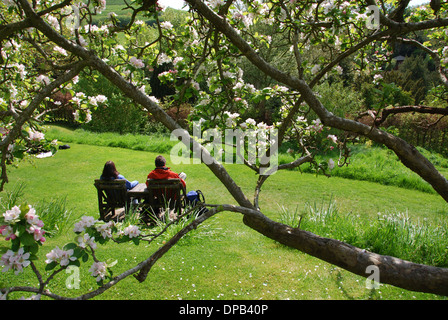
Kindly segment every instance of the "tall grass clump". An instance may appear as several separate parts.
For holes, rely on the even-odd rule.
[[[19,203],[19,199],[23,196],[25,187],[24,183],[20,181],[20,182],[15,183],[13,187],[10,191],[5,191],[4,196],[1,198],[1,202],[2,212],[9,210],[13,207]]]
[[[36,210],[36,212],[44,223],[44,228],[47,234],[45,235],[54,236],[60,233],[64,232],[69,224],[69,220],[71,216],[72,212],[67,206],[67,201],[66,197],[62,197],[64,198],[59,198],[47,200],[48,199],[42,200],[34,206]]]
[[[448,266],[448,245],[446,241],[448,233],[448,225],[443,221],[439,221],[436,226],[430,225],[424,220],[412,221],[407,213],[398,212],[391,214],[378,214],[378,218],[376,222],[366,234],[366,247],[371,251],[381,254],[396,256],[409,261],[442,267]]]
[[[324,237],[332,238],[349,243],[356,246],[362,246],[363,242],[362,237],[365,226],[361,224],[359,217],[352,214],[342,214],[340,213],[335,201],[330,196],[330,199],[326,201],[322,198],[321,202],[316,201],[306,204],[302,214],[304,218],[302,229],[309,231]]]
[[[369,220],[363,219],[358,215],[339,213],[335,201],[331,199],[320,203],[307,204],[301,213],[296,210],[283,209],[280,216],[280,222],[295,228],[299,227],[303,229],[324,237],[336,239],[381,255],[388,255],[418,263],[442,267],[448,267],[448,245],[446,241],[448,233],[448,224],[444,221],[438,221],[436,225],[430,224],[425,220],[413,222],[406,213],[378,214],[377,219]]]

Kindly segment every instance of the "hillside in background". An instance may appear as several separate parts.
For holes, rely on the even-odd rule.
[[[108,0],[107,3],[106,9],[96,16],[96,19],[94,19],[94,23],[101,24],[102,21],[107,18],[110,13],[113,12],[116,14],[118,19],[123,25],[128,23],[130,21],[132,14],[132,10],[126,8],[127,6],[124,0]],[[160,16],[162,21],[165,14],[176,14],[183,11],[171,8],[167,8],[161,16]],[[152,25],[155,21],[154,19],[146,17],[142,15],[138,15],[139,19],[145,21],[148,25]],[[132,1],[128,1],[129,5]]]

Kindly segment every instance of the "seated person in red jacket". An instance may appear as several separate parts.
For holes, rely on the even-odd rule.
[[[170,179],[174,178],[176,179],[180,179],[184,187],[186,187],[186,184],[184,180],[176,173],[170,170],[170,168],[166,167],[166,160],[163,156],[159,155],[160,156],[157,156],[155,160],[155,164],[156,168],[148,174],[147,179]],[[148,182],[145,183],[148,184]]]

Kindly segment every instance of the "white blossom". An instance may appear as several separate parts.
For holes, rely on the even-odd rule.
[[[112,221],[108,222],[108,223],[97,226],[96,229],[102,236],[104,239],[113,237],[112,236],[112,229],[114,225],[114,222]]]
[[[97,102],[101,103],[105,103],[107,101],[107,97],[103,95],[97,95],[95,98]]]
[[[157,104],[160,104],[160,101],[154,96],[149,96],[148,98],[153,102]]]
[[[161,65],[165,63],[169,63],[172,62],[171,58],[165,53],[162,52],[159,56],[157,61],[158,65]]]
[[[43,133],[41,132],[35,131],[31,129],[30,128],[29,133],[28,131],[30,140],[35,141],[40,141],[44,139],[45,138]]]
[[[335,164],[333,159],[329,159],[328,162],[328,167],[330,170],[334,169]]]
[[[126,235],[130,238],[138,237],[140,235],[140,231],[138,226],[131,225],[127,227],[123,231],[125,235]]]
[[[15,270],[16,275],[23,271],[23,268],[28,266],[30,263],[29,259],[30,255],[30,253],[24,253],[24,250],[22,246],[17,252],[13,252],[12,250],[8,250],[1,258],[0,264],[4,267],[2,271],[5,272],[9,270],[10,269]]]
[[[50,84],[50,80],[47,76],[43,75],[39,75],[36,79],[38,82],[44,85],[48,85]]]
[[[338,141],[337,136],[333,135],[328,135],[327,138],[331,140],[333,143],[337,144],[337,139]]]
[[[94,262],[89,270],[90,271],[92,276],[96,277],[96,281],[98,282],[105,278],[107,275],[107,267],[106,263],[102,262]]]
[[[169,21],[163,21],[165,22],[161,22],[160,25],[161,28],[167,30],[171,30],[173,27],[172,23]]]
[[[254,125],[256,125],[256,121],[254,119],[250,118],[246,119],[245,123],[248,125],[256,126]]]
[[[183,60],[183,57],[177,57],[173,59],[173,64],[176,65],[181,61]]]
[[[209,4],[212,9],[214,9],[225,4],[224,0],[209,0]]]
[[[72,262],[78,258],[72,256],[74,252],[73,249],[66,250],[62,250],[57,246],[56,248],[52,250],[47,254],[46,255],[47,259],[44,261],[48,264],[55,262],[61,265],[62,266],[67,266],[71,260]]]
[[[3,214],[5,222],[7,223],[11,223],[17,221],[20,217],[21,211],[19,207],[18,206],[14,206],[12,209],[8,210]]]
[[[59,29],[60,27],[59,22],[56,17],[55,17],[51,15],[49,15],[48,17],[47,15],[47,20],[50,25],[55,29]]]
[[[312,74],[315,74],[319,72],[320,68],[320,66],[316,64],[311,70]]]
[[[101,14],[102,11],[106,9],[106,0],[98,0],[98,6],[95,7],[96,10],[98,14]]]
[[[97,246],[95,242],[94,243],[95,239],[94,237],[91,237],[87,234],[82,235],[84,236],[80,236],[77,238],[78,244],[80,247],[85,249],[88,245],[89,246],[93,249],[96,249]]]
[[[85,229],[94,225],[97,221],[93,217],[89,216],[83,216],[79,222],[75,223],[74,230],[72,230],[76,233],[85,231]]]
[[[17,6],[15,2],[12,0],[2,0],[2,1],[5,5],[5,6],[9,7],[13,7]]]
[[[86,114],[86,118],[85,122],[87,123],[91,121],[92,119],[92,115],[90,110],[87,110]]]
[[[136,68],[140,68],[140,69],[145,67],[145,65],[142,60],[135,57],[131,57],[130,60],[130,64]]]
[[[58,46],[55,46],[54,49],[57,53],[58,52],[64,56],[67,56],[67,51],[64,49]]]

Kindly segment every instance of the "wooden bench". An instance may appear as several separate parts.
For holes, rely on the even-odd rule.
[[[122,220],[125,215],[130,207],[130,199],[128,196],[126,187],[125,183],[126,181],[122,179],[110,180],[106,180],[96,179],[94,183],[97,190],[100,220],[107,221],[113,220],[115,221]]]
[[[159,219],[163,219],[168,210],[172,214],[180,215],[185,207],[186,195],[186,191],[180,179],[148,179],[147,182],[146,195],[144,203],[144,207],[147,213],[148,214]]]

